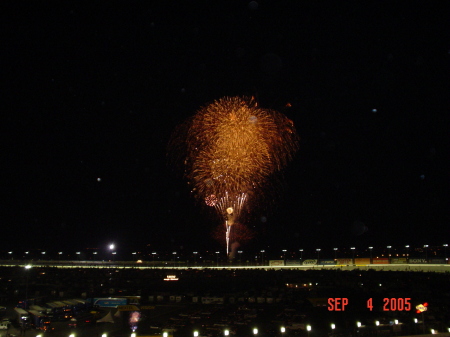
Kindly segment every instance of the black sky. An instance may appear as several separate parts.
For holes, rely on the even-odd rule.
[[[286,169],[284,194],[271,206],[247,219],[258,235],[249,247],[299,248],[421,244],[440,245],[449,237],[449,110],[449,13],[444,2],[233,1],[188,1],[56,2],[8,1],[1,4],[2,60],[3,159],[1,221],[6,238],[3,249],[20,247],[70,249],[101,246],[113,240],[121,247],[139,247],[149,244],[156,249],[215,249],[219,245],[209,235],[218,223],[191,199],[186,183],[173,174],[167,165],[166,148],[172,130],[203,105],[226,95],[255,96],[263,107],[280,110],[293,120],[301,138],[300,149],[293,163]]]

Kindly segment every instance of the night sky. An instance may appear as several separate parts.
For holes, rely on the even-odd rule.
[[[442,244],[449,238],[449,71],[450,47],[447,2],[366,1],[362,2],[299,1],[165,1],[80,2],[8,1],[2,3],[0,26],[3,33],[1,48],[3,166],[1,211],[2,249],[79,249],[101,247],[114,240],[118,247],[187,250],[219,249],[210,233],[220,223],[191,197],[187,184],[167,164],[167,146],[172,130],[202,106],[224,96],[254,96],[262,107],[283,111],[294,122],[301,140],[296,157],[284,172],[284,183],[281,192],[267,191],[268,204],[247,218],[247,224],[258,236],[243,249],[323,249],[331,252],[331,247]]]

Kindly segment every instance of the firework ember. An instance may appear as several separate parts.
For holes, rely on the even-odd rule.
[[[227,255],[229,251],[230,232],[234,223],[242,220],[244,210],[261,195],[273,173],[282,169],[292,158],[298,147],[297,135],[292,121],[282,114],[273,110],[260,108],[253,99],[237,97],[224,97],[202,108],[183,126],[187,128],[173,136],[171,148],[186,146],[185,155],[183,159],[186,175],[192,187],[192,192],[209,206],[214,207],[225,222],[226,231]]]

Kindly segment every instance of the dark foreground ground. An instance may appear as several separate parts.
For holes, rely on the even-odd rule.
[[[361,271],[317,270],[222,270],[114,269],[108,268],[84,269],[32,268],[28,270],[18,267],[2,267],[0,271],[0,285],[1,305],[7,307],[4,316],[13,319],[12,309],[19,300],[33,297],[43,305],[50,301],[77,298],[129,296],[140,296],[139,307],[141,318],[136,332],[138,336],[158,335],[165,331],[176,337],[193,336],[196,330],[200,336],[223,336],[225,329],[230,329],[230,335],[241,336],[254,336],[253,329],[258,328],[258,336],[281,336],[281,326],[286,328],[285,336],[398,336],[435,331],[447,331],[450,326],[450,273]],[[81,325],[74,329],[68,328],[68,321],[52,322],[54,330],[45,334],[57,337],[68,337],[71,332],[78,337],[96,337],[107,331],[109,337],[130,336],[131,332],[128,322],[131,312],[102,308],[101,317],[111,311],[115,323],[97,323]],[[416,313],[416,305],[427,303],[427,310],[423,315]],[[21,334],[17,324],[13,323],[8,333]],[[335,298],[345,298],[348,304],[335,306]],[[22,336],[31,337],[38,335],[35,330],[28,329]],[[168,274],[176,275],[179,281],[164,281]],[[0,335],[5,336],[6,329]],[[306,330],[311,325],[311,332]]]

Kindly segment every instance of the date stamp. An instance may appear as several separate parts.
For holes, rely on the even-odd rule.
[[[411,298],[383,298],[382,309],[384,311],[410,311],[412,307],[411,304]],[[350,302],[348,298],[328,298],[328,311],[345,311],[346,307],[350,305]],[[370,311],[372,311],[374,307],[374,302],[373,298],[369,298],[366,302],[366,308]],[[375,305],[379,305],[376,302]]]

